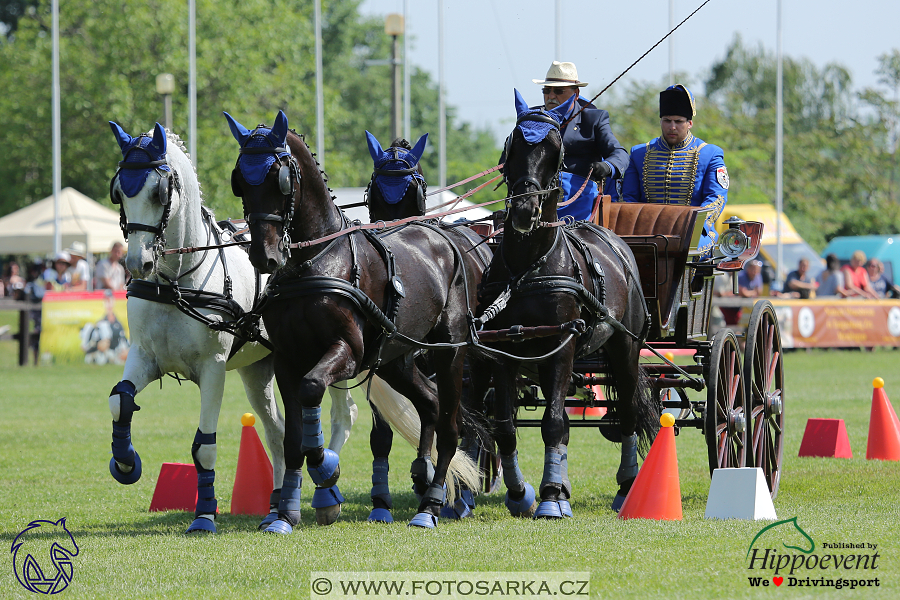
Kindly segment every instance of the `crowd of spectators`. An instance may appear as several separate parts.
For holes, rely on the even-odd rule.
[[[126,280],[126,271],[123,264],[124,248],[122,244],[117,242],[112,245],[108,256],[99,259],[92,269],[87,259],[87,251],[84,243],[74,242],[72,247],[53,255],[52,259],[45,261],[39,258],[28,262],[28,272],[23,272],[22,264],[13,259],[3,263],[2,278],[0,282],[0,296],[22,300],[26,299],[41,300],[45,291],[125,290]]]

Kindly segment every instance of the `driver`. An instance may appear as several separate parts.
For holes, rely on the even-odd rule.
[[[691,132],[696,111],[694,97],[685,85],[675,84],[660,93],[660,122],[662,135],[648,142],[633,147],[623,181],[623,200],[627,202],[644,202],[698,206],[710,208],[698,248],[704,257],[709,257],[718,237],[715,224],[727,201],[729,178],[722,149],[695,137]]]

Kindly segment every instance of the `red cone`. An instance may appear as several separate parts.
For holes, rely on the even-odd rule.
[[[683,517],[674,430],[674,417],[668,413],[664,413],[661,418],[662,426],[617,516],[622,519],[639,518],[662,520],[682,520]]]
[[[869,429],[866,458],[870,459],[900,461],[900,422],[883,388],[885,382],[879,377],[872,382],[874,387]]]
[[[803,457],[819,457],[852,458],[852,452],[845,424],[842,419],[814,419],[810,418],[807,423],[798,456]]]
[[[172,463],[162,463],[159,475],[149,510],[150,512],[174,510],[194,512],[198,495],[197,486],[197,473],[194,464]]]
[[[273,468],[259,437],[253,426],[255,419],[252,414],[246,413],[242,418],[242,430],[240,447],[231,503],[231,513],[265,516],[269,513],[270,494],[273,488]]]

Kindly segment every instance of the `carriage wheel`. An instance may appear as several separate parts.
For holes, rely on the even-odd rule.
[[[762,468],[773,499],[777,496],[782,469],[784,420],[784,389],[783,355],[777,317],[772,304],[766,300],[755,303],[748,325],[744,362],[744,382],[748,408],[748,442],[750,446],[747,456],[747,466]]]
[[[732,330],[726,328],[718,331],[713,341],[711,349],[707,402],[705,412],[705,433],[708,449],[710,472],[718,468],[732,468],[744,466],[746,461],[746,409],[744,387],[741,375],[741,365],[737,339]]]

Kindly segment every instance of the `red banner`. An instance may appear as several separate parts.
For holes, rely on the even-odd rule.
[[[778,316],[783,346],[788,348],[825,347],[855,347],[900,346],[900,300],[790,300],[770,299]]]

